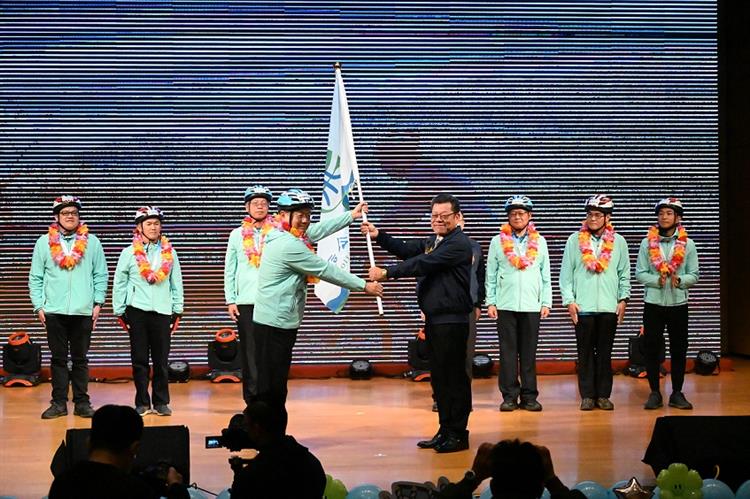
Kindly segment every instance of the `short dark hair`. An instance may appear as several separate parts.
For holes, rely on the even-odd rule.
[[[529,442],[524,442],[516,440],[504,440],[495,445],[491,453],[491,475],[492,479],[490,486],[494,497],[499,497],[507,495],[518,498],[535,499],[540,498],[544,490],[544,467],[540,453],[536,446]]]
[[[255,401],[247,405],[243,412],[249,424],[256,424],[265,431],[272,432],[279,430],[279,423],[277,419],[277,415],[267,403],[262,401]]]
[[[142,418],[132,407],[117,405],[105,405],[96,410],[93,416],[89,444],[91,450],[98,449],[107,450],[118,453],[122,452],[141,439],[144,427]]]
[[[440,193],[431,199],[431,206],[434,206],[436,204],[451,203],[452,212],[457,213],[461,211],[460,203],[458,199],[454,196],[450,194],[446,193]]]

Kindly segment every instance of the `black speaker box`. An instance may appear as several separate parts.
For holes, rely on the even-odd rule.
[[[649,445],[642,461],[651,466],[656,475],[672,463],[683,463],[700,474],[702,478],[714,478],[718,470],[718,478],[736,491],[739,486],[750,478],[750,416],[668,416],[657,418]]]
[[[189,429],[185,426],[155,426],[151,427],[145,427],[134,464],[134,473],[162,463],[166,463],[174,467],[183,477],[183,483],[190,484],[190,468]],[[64,441],[57,450],[53,458],[50,468],[55,477],[59,475],[79,462],[88,459],[88,439],[91,429],[68,429]]]

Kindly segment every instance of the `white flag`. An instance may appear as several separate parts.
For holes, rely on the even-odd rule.
[[[323,221],[340,215],[349,211],[349,194],[354,185],[359,179],[346,95],[340,69],[336,66],[336,78],[330,120],[325,173],[324,177],[320,220]],[[349,226],[317,242],[317,253],[320,257],[336,265],[342,270],[349,271],[350,265],[350,249]],[[331,310],[336,313],[342,309],[349,296],[349,290],[320,280],[315,286],[315,295]]]

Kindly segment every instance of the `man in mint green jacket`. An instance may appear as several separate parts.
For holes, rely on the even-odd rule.
[[[278,414],[278,432],[284,434],[288,417],[285,407],[288,376],[291,363],[292,351],[303,316],[307,293],[307,284],[320,279],[356,291],[363,291],[369,295],[382,296],[383,288],[381,284],[365,280],[340,269],[335,265],[317,256],[306,233],[314,203],[307,193],[299,189],[291,189],[280,195],[277,201],[281,226],[268,234],[259,269],[253,319],[253,332],[255,339],[255,356],[258,373],[258,399],[267,402]]]
[[[42,419],[50,419],[67,415],[68,385],[72,383],[74,414],[89,419],[94,413],[87,390],[89,375],[87,354],[90,346],[91,334],[105,300],[108,277],[106,261],[101,243],[95,235],[89,233],[87,225],[80,221],[81,200],[72,196],[60,196],[53,201],[53,214],[56,221],[50,226],[47,234],[40,237],[35,244],[29,277],[30,297],[36,314],[46,330],[48,343],[51,353],[51,368],[52,398],[50,407],[43,412]],[[69,350],[72,364],[72,369],[69,376],[67,364]]]
[[[243,221],[242,225],[231,232],[226,250],[224,275],[225,298],[230,318],[236,322],[240,340],[240,351],[242,366],[243,399],[247,405],[257,396],[257,368],[255,361],[252,321],[260,262],[266,238],[274,228],[274,219],[268,216],[269,207],[273,197],[269,189],[261,185],[255,185],[248,188],[245,193],[245,206],[248,216]],[[319,223],[311,224],[306,233],[309,240],[315,242],[351,224],[354,219],[361,217],[364,203],[360,203],[355,209],[338,217]]]
[[[688,345],[688,289],[697,283],[699,278],[698,258],[695,243],[688,237],[687,232],[682,226],[683,206],[679,199],[673,197],[660,200],[655,207],[658,223],[650,228],[648,235],[641,243],[636,266],[636,279],[644,285],[644,308],[643,317],[645,354],[647,375],[651,391],[644,408],[651,410],[664,406],[659,387],[659,374],[660,354],[663,350],[665,326],[670,339],[672,393],[669,399],[669,406],[685,410],[692,410],[692,405],[682,393]]]
[[[527,196],[513,196],[506,201],[504,208],[508,216],[508,223],[503,225],[500,233],[491,240],[489,251],[486,278],[486,299],[489,317],[496,319],[500,350],[499,386],[503,399],[499,409],[506,413],[520,408],[531,411],[541,411],[543,406],[537,401],[538,393],[536,378],[536,353],[540,319],[548,317],[552,302],[552,294],[549,259],[546,241],[538,232],[531,221],[533,202]]]
[[[580,230],[569,237],[565,247],[559,280],[562,299],[575,326],[578,356],[577,368],[579,389],[582,400],[580,409],[586,411],[594,409],[613,410],[614,406],[610,399],[612,386],[611,354],[617,325],[623,320],[627,302],[630,296],[630,264],[627,243],[621,235],[616,233],[610,222],[613,209],[612,199],[604,195],[595,195],[586,201],[586,218]]]
[[[168,375],[168,358],[172,333],[183,311],[184,302],[181,270],[177,254],[167,237],[161,233],[163,214],[158,207],[145,206],[137,210],[135,216],[136,229],[133,238],[133,243],[121,252],[116,269],[113,288],[113,311],[127,327],[130,341],[133,376],[136,390],[135,401],[136,410],[142,417],[151,412],[151,405],[153,401],[153,412],[162,416],[169,416],[172,412],[169,406]],[[148,394],[149,372],[149,351],[153,362],[152,398]]]

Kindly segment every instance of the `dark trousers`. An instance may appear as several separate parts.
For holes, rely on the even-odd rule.
[[[254,322],[253,327],[255,342],[255,355],[257,370],[257,399],[266,403],[276,412],[278,425],[275,429],[285,435],[288,419],[288,415],[285,405],[288,392],[287,386],[292,357],[292,351],[296,340],[297,330],[283,329]]]
[[[72,383],[73,400],[75,404],[89,403],[90,399],[87,390],[89,375],[87,354],[89,349],[93,322],[90,316],[51,314],[45,314],[47,338],[48,345],[51,352],[52,404],[65,405],[68,399],[68,385]],[[72,364],[72,369],[69,373],[67,364],[69,351]]]
[[[148,312],[128,306],[126,312],[128,318],[133,377],[136,390],[135,405],[150,407],[152,401],[154,406],[168,404],[170,400],[168,388],[168,358],[171,340],[170,327],[171,316],[152,312]],[[150,399],[148,390],[149,378],[149,353],[153,364],[152,396]]]
[[[661,352],[664,352],[664,333],[665,327],[669,338],[670,351],[672,391],[681,391],[683,386],[688,345],[688,304],[668,307],[645,303],[643,316],[644,334],[644,351],[646,359],[646,367],[649,384],[652,391],[659,391],[659,369]]]
[[[611,356],[617,324],[617,315],[613,313],[596,313],[578,316],[578,323],[575,328],[576,333],[578,360],[578,378],[579,390],[582,398],[609,398],[612,390],[612,379]]]
[[[471,379],[473,379],[473,360],[475,352],[477,329],[477,322],[475,312],[473,309],[469,316],[469,328],[466,351],[466,366],[467,376]]]
[[[468,435],[467,429],[469,413],[471,408],[471,381],[466,372],[466,360],[467,340],[469,333],[469,323],[445,324],[429,324],[425,325],[425,337],[430,353],[431,381],[433,391],[438,406],[440,433],[463,438]]]
[[[500,350],[500,368],[498,381],[503,400],[521,401],[528,402],[536,400],[538,395],[536,375],[536,355],[540,318],[540,312],[518,312],[503,310],[498,310],[497,326]],[[520,384],[519,381],[519,362],[520,364]]]
[[[257,369],[255,357],[255,341],[253,335],[253,317],[254,305],[237,305],[240,314],[237,322],[237,326],[240,340],[240,353],[242,365],[242,385],[243,399],[247,405],[257,396]]]

